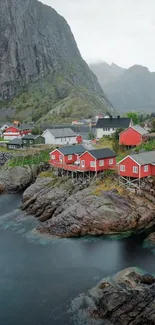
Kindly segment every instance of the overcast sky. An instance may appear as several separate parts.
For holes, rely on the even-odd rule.
[[[66,19],[70,26],[74,35],[80,51],[83,57],[88,63],[98,61],[105,61],[109,63],[116,63],[124,67],[128,67],[137,64],[148,66],[151,71],[155,71],[155,0],[40,0],[43,2],[51,6]]]

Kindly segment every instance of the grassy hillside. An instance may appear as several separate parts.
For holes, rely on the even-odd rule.
[[[25,87],[23,92],[18,95],[11,101],[5,102],[0,102],[0,109],[5,109],[6,114],[3,113],[0,118],[0,120],[4,120],[10,117],[10,108],[12,108],[12,112],[14,112],[13,117],[17,119],[22,120],[28,121],[32,120],[35,122],[39,121],[40,122],[46,121],[56,123],[62,121],[68,121],[73,118],[91,117],[95,115],[100,112],[104,113],[108,111],[108,110],[112,111],[111,107],[107,103],[105,99],[99,96],[85,88],[81,86],[77,86],[70,81],[72,80],[67,80],[65,76],[61,75],[54,77],[50,76],[39,81],[31,83],[28,87]]]

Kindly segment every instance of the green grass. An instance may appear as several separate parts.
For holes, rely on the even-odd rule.
[[[144,143],[136,147],[135,151],[138,152],[139,152],[139,151],[144,149],[146,151],[150,151],[155,150],[155,140],[151,140],[151,141],[146,142],[148,143]]]
[[[10,167],[20,166],[24,166],[28,165],[30,166],[34,164],[38,165],[38,164],[42,163],[40,162],[47,163],[49,160],[49,150],[44,150],[46,151],[42,151],[29,154],[20,156],[14,157],[8,161],[7,165]]]

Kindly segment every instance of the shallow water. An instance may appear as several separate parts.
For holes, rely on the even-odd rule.
[[[143,241],[147,234],[143,234],[120,240],[104,237],[90,237],[79,239],[53,239],[39,235],[33,231],[39,222],[35,218],[20,211],[20,195],[2,195],[0,198],[0,325],[72,325],[67,312],[68,307],[72,299],[76,297],[79,293],[83,292],[95,285],[102,278],[112,274],[126,267],[135,266],[144,269],[149,272],[155,273],[155,259],[153,254],[147,248],[143,248]]]

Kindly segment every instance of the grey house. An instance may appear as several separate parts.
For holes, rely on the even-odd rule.
[[[19,149],[23,147],[22,139],[20,138],[16,138],[12,140],[8,143],[7,144],[7,148],[10,149]]]
[[[27,134],[29,135],[24,135],[26,136],[22,137],[22,141],[23,147],[28,147],[41,144],[45,144],[45,138],[43,136],[39,135]]]

